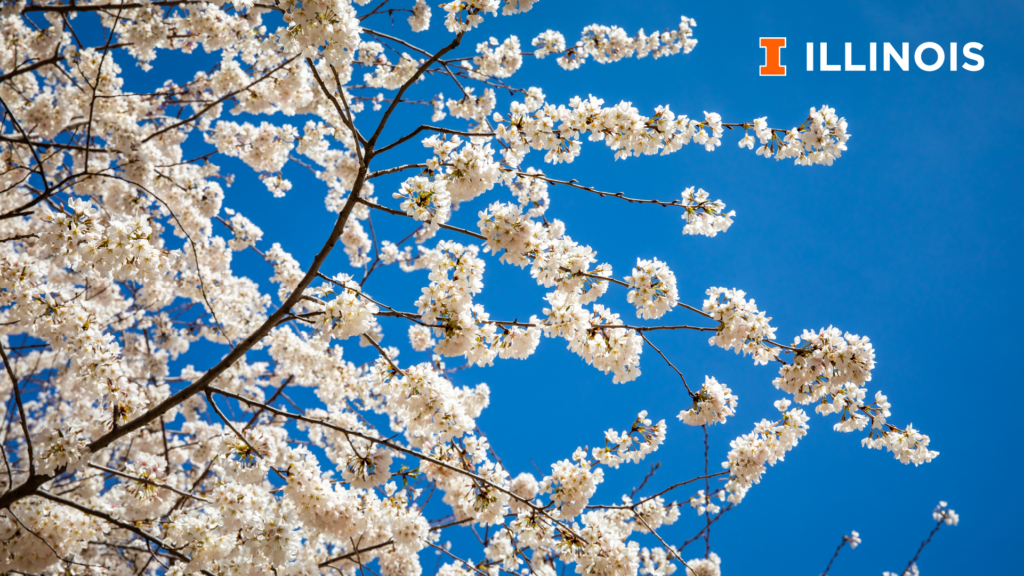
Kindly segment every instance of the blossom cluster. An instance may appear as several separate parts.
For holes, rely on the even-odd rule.
[[[44,230],[39,241],[48,247],[60,262],[73,269],[88,267],[103,275],[112,276],[118,279],[136,279],[143,281],[165,272],[169,266],[169,259],[176,255],[150,243],[153,233],[147,214],[129,218],[118,215],[109,218],[105,226],[99,222],[99,214],[88,201],[71,198],[64,212],[56,213],[45,210],[41,220],[49,224]]]
[[[734,505],[740,503],[754,484],[758,484],[767,467],[783,460],[786,453],[796,447],[800,439],[807,434],[809,418],[803,410],[798,408],[787,410],[789,405],[788,401],[776,402],[776,406],[782,413],[781,419],[775,422],[765,419],[756,424],[752,432],[741,436],[730,442],[731,449],[728,454],[728,460],[722,463],[722,467],[729,472],[729,478],[724,488],[727,500]]]
[[[728,417],[734,416],[738,400],[727,385],[719,383],[714,377],[706,376],[704,384],[693,396],[693,402],[691,407],[679,413],[678,419],[692,426],[701,426],[709,424],[724,423]]]
[[[793,158],[797,165],[806,165],[818,164],[830,166],[847,149],[846,144],[850,136],[845,118],[838,117],[833,108],[823,104],[820,111],[811,107],[808,119],[800,126],[785,132],[785,136],[779,138],[777,130],[768,129],[766,118],[758,118],[751,124],[743,124],[744,128],[752,128],[760,141],[757,154],[769,159],[774,153],[776,160]],[[752,150],[754,146],[753,138],[747,133],[738,145]]]
[[[642,411],[628,432],[622,433],[617,432],[612,428],[605,433],[605,446],[600,448],[593,448],[593,456],[595,460],[611,468],[618,468],[621,463],[628,462],[638,463],[648,454],[656,451],[665,439],[666,428],[664,420],[652,425],[652,421],[647,416],[647,411]]]
[[[712,286],[706,291],[709,298],[704,301],[702,310],[711,319],[720,323],[716,334],[709,339],[710,344],[728,350],[734,350],[738,355],[741,351],[744,356],[751,355],[757,365],[766,364],[777,357],[778,350],[770,346],[768,341],[775,337],[776,329],[769,324],[771,317],[766,317],[764,311],[759,311],[754,300],[747,300],[745,291]]]
[[[560,32],[548,30],[540,34],[532,41],[537,59],[548,55],[561,54],[556,60],[563,69],[570,70],[578,69],[589,57],[602,64],[617,61],[635,56],[640,59],[649,55],[656,59],[661,57],[681,53],[688,54],[697,44],[697,40],[693,37],[693,27],[697,25],[695,20],[682,16],[678,28],[646,35],[642,28],[635,36],[630,36],[621,28],[617,26],[591,25],[584,28],[581,39],[567,50],[564,36]]]
[[[719,114],[704,112],[703,120],[692,119],[685,115],[677,115],[667,106],[657,106],[653,116],[644,116],[629,102],[623,101],[613,106],[604,106],[604,100],[591,95],[586,99],[575,97],[569,101],[568,106],[547,104],[536,110],[531,110],[522,102],[512,102],[507,115],[494,112],[495,136],[505,143],[504,160],[511,165],[519,166],[530,149],[546,151],[544,161],[551,163],[572,163],[582,151],[580,137],[587,134],[590,141],[603,142],[612,149],[616,160],[633,156],[670,154],[693,142],[711,152],[720,146],[726,125]],[[849,137],[845,119],[836,117],[832,108],[824,107],[830,114],[818,123],[823,114],[811,109],[810,118],[804,125],[790,130],[782,140],[778,138],[775,130],[766,128],[768,143],[757,151],[758,155],[770,156],[777,146],[777,159],[794,158],[797,165],[832,164],[841,154]],[[753,148],[749,135],[739,142],[749,148]],[[758,126],[761,119],[738,126]]]
[[[631,289],[626,299],[637,307],[637,316],[646,319],[655,319],[659,318],[674,308],[678,303],[678,293],[676,279],[674,274],[665,263],[656,258],[652,260],[638,259],[631,276],[626,276],[625,281],[629,283]]]
[[[318,334],[321,338],[342,340],[365,333],[371,329],[375,320],[375,314],[379,311],[379,307],[361,293],[359,285],[347,275],[343,274],[338,276],[315,293],[323,298],[334,297],[324,303],[322,315],[318,321]]]
[[[869,436],[863,440],[864,446],[876,449],[885,448],[903,463],[921,464],[931,461],[939,453],[928,448],[931,439],[909,425],[903,431],[888,423],[890,405],[886,396],[877,391],[872,402],[866,402],[867,391],[863,386],[870,380],[875,364],[874,349],[868,338],[843,332],[831,326],[818,332],[806,331],[794,340],[794,346],[806,342],[796,353],[793,362],[780,367],[780,376],[772,382],[778,388],[793,395],[799,404],[816,404],[815,410],[822,414],[840,414],[840,422],[833,427],[838,431],[848,432],[862,430],[870,424]]]
[[[703,235],[709,237],[714,237],[720,232],[726,232],[732,224],[735,211],[724,212],[726,204],[720,200],[709,201],[709,194],[702,189],[694,191],[694,187],[690,187],[682,192],[682,201],[685,206],[685,214],[681,217],[687,222],[683,230],[683,235]]]

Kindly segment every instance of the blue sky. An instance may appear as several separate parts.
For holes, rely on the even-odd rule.
[[[897,426],[910,423],[930,436],[940,458],[923,467],[903,466],[883,452],[861,449],[858,435],[832,432],[833,418],[812,417],[810,434],[713,531],[712,544],[728,573],[819,574],[842,535],[858,529],[865,542],[855,551],[844,551],[831,574],[871,574],[901,570],[931,527],[930,509],[943,498],[963,516],[960,526],[942,531],[918,564],[925,575],[1019,571],[1012,555],[1022,504],[1017,492],[1022,465],[1011,452],[1018,425],[1022,381],[1013,361],[1020,323],[1022,186],[1015,162],[1021,155],[1024,54],[1017,38],[1024,15],[1022,4],[961,2],[714,3],[590,1],[562,3],[544,0],[525,16],[491,19],[466,37],[467,49],[490,36],[518,35],[524,45],[546,28],[559,29],[572,42],[588,23],[617,24],[632,33],[676,26],[681,13],[696,19],[699,44],[692,54],[562,70],[551,60],[527,60],[513,84],[542,86],[551,103],[592,94],[610,103],[628,99],[646,115],[661,103],[692,117],[715,110],[732,123],[766,115],[774,128],[799,125],[811,106],[830,105],[849,121],[850,149],[833,167],[797,167],[738,150],[734,132],[714,154],[693,146],[669,157],[647,157],[615,162],[604,145],[586,145],[577,163],[544,168],[548,174],[635,196],[672,200],[691,184],[705,189],[737,211],[734,227],[716,238],[684,237],[678,210],[634,206],[559,187],[551,189],[552,216],[565,220],[572,238],[591,245],[623,277],[639,257],[664,259],[677,274],[681,301],[699,306],[710,285],[744,289],[772,319],[781,340],[830,325],[873,339],[878,362],[870,388],[888,394]],[[609,503],[636,485],[655,461],[662,466],[647,487],[654,490],[698,474],[703,465],[702,434],[674,419],[687,400],[673,372],[649,349],[644,350],[641,379],[619,386],[566,350],[561,340],[544,340],[534,358],[454,373],[456,385],[488,382],[493,400],[478,422],[514,475],[568,457],[577,446],[596,446],[607,428],[626,429],[640,409],[669,422],[668,443],[647,462],[610,471],[594,502]],[[707,373],[728,384],[740,398],[738,416],[711,431],[712,467],[724,460],[729,441],[774,412],[770,402],[783,396],[770,385],[777,371],[708,345],[697,333],[658,333],[652,339],[696,383]],[[274,200],[243,164],[224,162],[239,178],[224,203],[243,212],[265,230],[264,247],[278,240],[306,266],[335,219],[323,210],[324,188],[297,166],[285,169],[296,185],[284,200]],[[982,43],[986,66],[981,72],[949,71],[805,72],[804,43],[828,41],[832,63],[841,60],[843,42],[853,42],[862,62],[871,41],[898,43]],[[482,302],[497,319],[539,313],[544,292],[522,270],[488,261]],[[374,276],[367,291],[397,308],[410,310],[426,276],[387,271]],[[787,36],[785,78],[759,78],[760,36]],[[249,253],[236,255],[236,267],[275,294],[265,263]],[[454,214],[453,224],[474,228],[478,209],[507,193],[497,189]],[[664,536],[677,544],[698,531],[701,521],[690,509]],[[381,141],[390,141],[426,118],[423,109],[400,115]],[[411,229],[407,221],[377,215],[377,234],[402,237]],[[135,78],[160,82],[184,58],[162,54],[153,72]],[[428,50],[447,42],[436,8],[432,30],[414,38]],[[436,79],[413,88],[412,97],[455,93],[454,86]],[[603,302],[632,319],[624,290],[613,288]],[[381,162],[421,161],[424,150],[414,144]],[[386,322],[385,342],[404,346],[406,325]],[[339,248],[323,270],[330,274],[351,270]],[[397,179],[378,181],[377,196],[388,203]],[[456,551],[479,560],[479,547],[456,538]],[[203,370],[221,351],[187,358]],[[391,21],[381,16],[365,23],[388,33]],[[351,344],[345,353],[358,362],[370,356]],[[683,311],[664,318],[679,323],[696,320]],[[360,125],[374,126],[375,115],[367,112]],[[403,15],[394,28],[409,37]],[[406,351],[404,363],[427,359]],[[695,545],[683,557],[703,555]],[[526,165],[542,166],[536,153]]]

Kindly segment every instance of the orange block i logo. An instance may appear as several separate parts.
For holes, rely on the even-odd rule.
[[[760,47],[765,50],[765,64],[760,67],[759,71],[761,76],[786,76],[786,66],[781,64],[781,49],[786,47],[786,37],[760,37]]]

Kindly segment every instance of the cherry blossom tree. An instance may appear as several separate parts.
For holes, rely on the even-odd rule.
[[[681,294],[669,265],[638,250],[634,268],[618,274],[559,219],[554,187],[593,197],[678,210],[683,235],[726,234],[737,215],[702,189],[690,187],[674,200],[601,191],[600,183],[548,177],[544,165],[570,164],[586,150],[628,163],[634,156],[746,149],[750,163],[771,158],[825,170],[846,151],[848,122],[827,105],[793,111],[790,129],[771,128],[766,118],[725,120],[716,112],[645,111],[592,96],[548,103],[542,87],[514,85],[513,76],[525,65],[550,57],[565,71],[632,58],[680,57],[697,47],[689,17],[650,35],[595,23],[573,41],[551,29],[530,40],[485,38],[489,20],[539,10],[535,0],[466,0],[431,6],[426,1],[312,0],[25,0],[4,3],[0,18],[0,313],[4,422],[0,476],[0,571],[16,574],[366,574],[417,576],[423,552],[442,554],[445,576],[576,573],[607,575],[720,575],[722,560],[711,548],[710,530],[808,433],[809,406],[870,448],[887,450],[903,464],[923,464],[937,456],[922,432],[893,424],[886,395],[868,391],[875,355],[870,339],[828,326],[780,343],[770,317],[743,290],[712,286],[703,294]],[[482,367],[530,357],[539,346],[565,346],[616,386],[641,376],[641,360],[671,365],[693,402],[679,407],[679,431],[696,426],[699,435],[742,413],[734,390],[711,375],[695,383],[651,339],[676,329],[706,332],[709,344],[777,369],[778,413],[731,442],[729,451],[694,463],[695,475],[662,488],[597,499],[607,471],[637,464],[661,447],[670,426],[641,412],[633,422],[616,422],[594,449],[579,448],[537,473],[506,469],[475,421],[490,402],[488,386],[454,386],[448,364]],[[251,202],[287,202],[292,186],[283,167],[296,164],[314,172],[335,223],[330,230],[308,230],[324,241],[306,266],[224,199],[226,156],[246,164],[269,191],[250,191]],[[484,266],[518,267],[521,281],[546,288],[547,297],[515,319],[492,318],[482,303]],[[202,49],[216,64],[180,84],[169,80],[154,90],[136,88],[125,65],[158,70],[161,53]],[[396,269],[423,288],[415,302],[385,302],[373,294],[384,268]],[[257,254],[276,295],[232,269],[233,255],[244,250]],[[702,515],[703,529],[686,542],[669,542],[658,532],[684,514]],[[466,525],[487,530],[481,548],[462,551],[444,545],[446,531]],[[372,215],[402,223],[407,233],[389,238],[374,229]],[[413,33],[444,27],[446,44],[421,48]],[[356,344],[373,352],[373,362],[347,361],[342,350]],[[348,266],[334,271],[324,265],[340,240]],[[187,361],[202,346],[218,350],[213,366]],[[424,511],[431,498],[442,501],[448,516],[429,520]],[[934,512],[938,527],[958,521],[944,503]],[[416,163],[388,162],[399,146],[415,152]],[[402,323],[403,332],[385,339],[379,319]],[[401,350],[424,354],[421,362],[405,362]],[[855,531],[835,551],[860,543]],[[307,389],[300,406],[287,393]],[[916,574],[917,555],[901,574]]]

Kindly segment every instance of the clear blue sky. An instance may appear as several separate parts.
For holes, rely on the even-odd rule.
[[[573,238],[591,245],[624,276],[638,257],[665,259],[678,276],[681,300],[699,306],[709,285],[742,288],[771,316],[782,340],[829,325],[872,338],[878,362],[870,388],[889,395],[896,425],[911,424],[928,434],[941,456],[929,465],[904,467],[884,452],[861,449],[858,435],[832,432],[833,418],[812,417],[809,436],[713,530],[712,544],[728,574],[819,574],[842,535],[858,529],[865,542],[855,552],[844,551],[832,574],[871,574],[901,570],[932,525],[930,509],[943,498],[963,516],[960,527],[943,530],[918,564],[925,575],[1015,573],[1021,464],[1015,453],[1022,381],[1013,360],[1022,316],[1020,307],[1022,195],[1020,172],[1024,56],[1018,40],[1024,14],[1021,3],[933,2],[684,2],[543,1],[525,16],[493,19],[466,37],[470,47],[490,36],[517,34],[525,46],[538,32],[555,27],[574,42],[583,26],[594,22],[650,31],[676,25],[681,13],[696,19],[699,44],[691,55],[600,65],[593,62],[567,73],[550,60],[529,60],[512,80],[519,86],[542,85],[552,103],[591,93],[610,102],[629,100],[647,115],[660,103],[693,117],[708,109],[733,122],[766,115],[773,127],[799,125],[810,107],[827,103],[849,120],[850,150],[833,167],[800,168],[737,150],[735,133],[711,155],[695,146],[673,155],[613,162],[611,151],[591,144],[575,164],[544,168],[548,173],[640,197],[675,199],[684,187],[699,185],[737,211],[735,226],[715,239],[682,236],[678,210],[637,207],[563,188],[552,188],[553,216],[565,220]],[[456,385],[488,382],[493,400],[479,422],[513,474],[567,458],[578,445],[596,446],[606,428],[624,429],[641,409],[669,422],[668,442],[650,461],[610,472],[594,501],[608,503],[637,484],[654,460],[662,464],[649,489],[697,475],[702,464],[702,434],[674,420],[687,399],[676,378],[651,349],[644,350],[642,378],[619,386],[566,351],[561,340],[544,340],[533,359],[454,373]],[[770,385],[777,371],[707,345],[701,334],[657,334],[654,341],[696,382],[707,373],[730,385],[740,399],[738,415],[712,433],[712,466],[723,460],[730,440],[774,412],[770,402],[783,396]],[[264,229],[266,241],[281,241],[305,266],[322,243],[335,217],[322,211],[324,188],[297,166],[287,169],[296,186],[284,200],[274,200],[243,165],[225,162],[239,177],[225,204],[241,210]],[[804,71],[804,46],[807,41],[829,42],[832,62],[841,60],[843,41],[865,53],[870,42],[919,43],[981,42],[986,63],[982,71],[824,73]],[[542,293],[521,270],[490,261],[482,301],[496,318],[540,313]],[[408,311],[426,276],[384,272],[368,286],[371,294]],[[787,78],[760,78],[759,36],[786,36]],[[675,544],[697,532],[701,520],[687,507],[681,521],[663,534]],[[273,293],[265,265],[252,254],[240,254],[237,265]],[[456,212],[453,224],[472,227],[483,204],[508,194],[499,190]],[[415,38],[426,49],[446,42],[436,8],[432,30]],[[375,215],[378,233],[407,233],[408,222]],[[613,288],[603,303],[632,318],[624,292]],[[404,346],[406,325],[385,322],[385,342]],[[452,85],[433,80],[414,89],[413,97],[454,91]],[[330,274],[350,270],[339,247],[323,270]],[[148,79],[163,75],[177,59],[162,55]],[[398,180],[380,180],[377,196],[387,203]],[[387,160],[423,160],[416,146]],[[355,361],[369,356],[352,344],[345,351]],[[387,31],[391,24],[384,16],[366,24]],[[407,351],[404,363],[427,359]],[[687,549],[684,557],[702,555],[703,547]],[[480,559],[476,545],[460,552]],[[425,571],[433,572],[433,559],[424,554]],[[683,311],[666,319],[692,321]],[[395,28],[408,37],[403,16]]]

